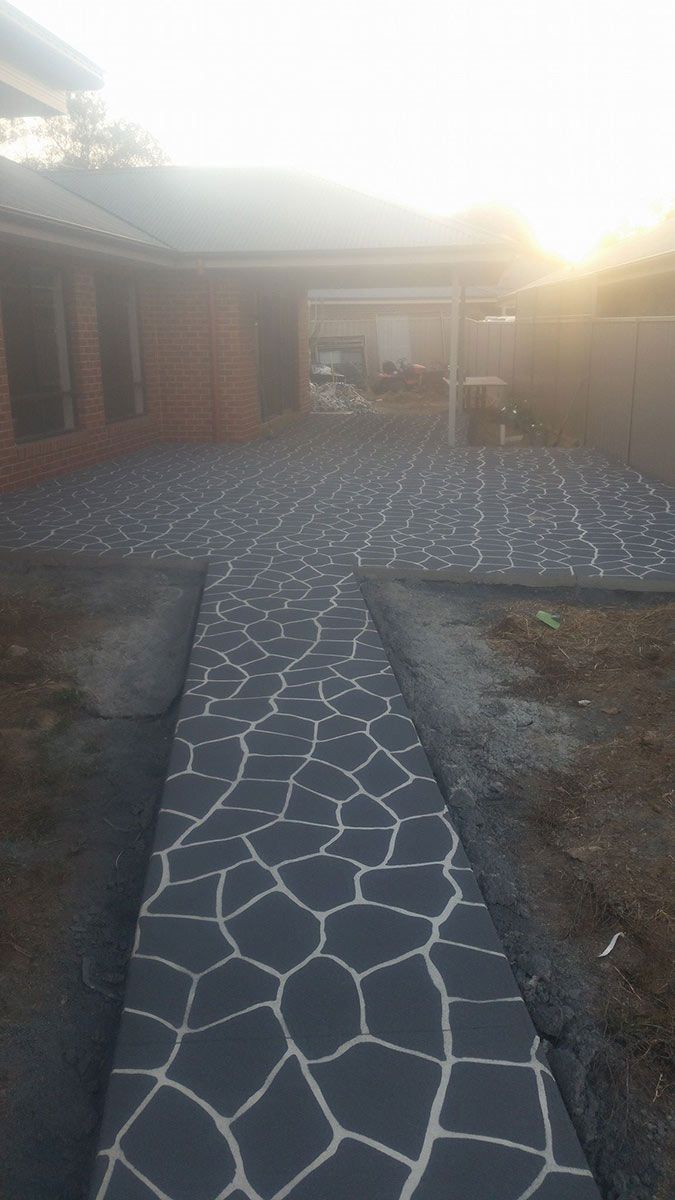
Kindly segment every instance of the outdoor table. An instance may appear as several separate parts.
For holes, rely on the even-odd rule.
[[[492,407],[503,402],[508,385],[506,381],[497,376],[478,376],[474,377],[466,377],[464,381],[464,410]]]

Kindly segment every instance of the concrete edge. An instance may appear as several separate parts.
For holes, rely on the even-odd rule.
[[[473,583],[518,586],[544,589],[557,588],[675,594],[675,577],[671,580],[585,574],[574,569],[547,571],[543,573],[516,567],[500,570],[483,567],[450,566],[441,570],[401,566],[388,567],[359,565],[353,569],[357,578],[442,582],[462,584]],[[112,551],[101,554],[85,551],[34,551],[30,549],[0,550],[0,568],[11,567],[26,570],[33,566],[53,567],[76,566],[99,569],[139,568],[156,571],[177,570],[184,573],[205,574],[213,560],[207,557],[191,558],[174,554],[159,558],[136,552],[128,554]]]
[[[572,590],[596,590],[675,594],[675,580],[657,580],[580,574],[572,568],[568,570],[552,570],[541,574],[525,568],[511,568],[496,571],[489,568],[478,567],[474,569],[459,566],[433,570],[410,567],[370,567],[362,565],[354,569],[358,579],[396,579],[415,582],[444,582],[460,584],[473,583],[527,587],[544,589],[555,588],[568,588]]]
[[[590,576],[576,575],[577,587],[581,590],[606,590],[645,593],[666,593],[671,594],[675,593],[675,580],[660,580],[648,578],[644,579],[617,577]]]
[[[89,569],[104,569],[138,568],[155,571],[170,570],[193,574],[205,574],[209,564],[209,559],[205,557],[189,558],[178,555],[168,555],[162,559],[135,552],[128,554],[113,551],[102,554],[85,551],[76,552],[62,551],[35,551],[28,549],[6,550],[0,548],[0,570],[8,567],[26,571],[35,566],[48,567],[73,567],[80,566]]]

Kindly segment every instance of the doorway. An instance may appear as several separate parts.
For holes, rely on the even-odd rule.
[[[298,345],[298,303],[296,295],[282,290],[267,290],[258,293],[257,353],[259,398],[261,417],[264,422],[298,407],[299,370]]]

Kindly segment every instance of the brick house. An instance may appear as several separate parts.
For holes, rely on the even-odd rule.
[[[248,441],[278,422],[301,418],[309,409],[308,287],[436,285],[451,283],[458,298],[464,285],[496,279],[513,253],[510,243],[461,224],[432,218],[304,174],[274,169],[156,167],[121,170],[36,172],[0,158],[0,490],[9,490],[162,441]],[[96,68],[7,5],[1,4],[0,31],[22,69],[6,86],[0,70],[0,116],[62,110],[63,89],[97,86]]]

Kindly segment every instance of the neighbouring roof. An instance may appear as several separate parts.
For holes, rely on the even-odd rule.
[[[652,266],[661,266],[668,256],[675,256],[675,215],[643,232],[625,237],[612,245],[595,253],[580,264],[547,274],[516,290],[521,292],[532,289],[570,283],[603,273],[641,267],[646,274]]]
[[[83,55],[5,0],[0,0],[0,42],[2,59],[42,79],[51,86],[69,91],[97,89],[103,85],[102,70]]]
[[[100,236],[138,245],[160,247],[161,242],[87,200],[61,187],[42,173],[27,168],[0,156],[0,217],[10,220],[54,226],[89,235]]]
[[[90,171],[66,168],[48,172],[51,180],[96,204],[178,251],[201,255],[281,255],[396,250],[444,250],[467,251],[491,248],[508,252],[510,241],[460,221],[433,217],[320,178],[291,170],[271,168],[160,166],[156,167]]]

